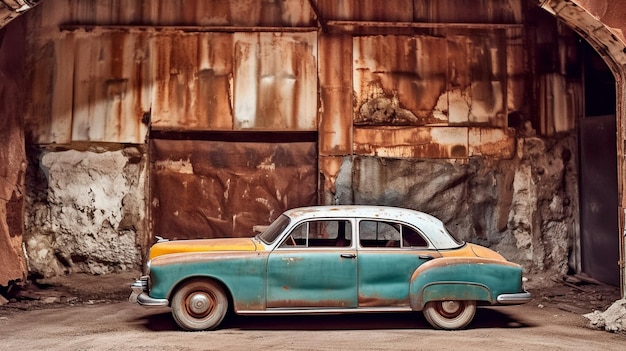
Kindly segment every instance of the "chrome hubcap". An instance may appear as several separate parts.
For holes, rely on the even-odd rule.
[[[443,301],[441,304],[441,309],[447,314],[453,314],[459,311],[460,307],[461,307],[459,302],[455,301]]]
[[[202,293],[195,293],[190,297],[189,302],[189,306],[190,310],[193,314],[200,315],[204,314],[211,309],[211,302],[209,298],[206,294]]]

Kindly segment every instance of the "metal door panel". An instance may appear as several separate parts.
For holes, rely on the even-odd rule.
[[[580,175],[581,179],[580,190],[581,232],[581,257],[582,271],[603,282],[614,285],[619,285],[619,245],[617,181],[616,129],[615,116],[600,116],[581,119],[580,138]]]

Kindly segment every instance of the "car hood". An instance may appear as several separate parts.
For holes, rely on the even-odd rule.
[[[149,260],[159,256],[175,253],[219,251],[257,251],[257,246],[252,238],[220,238],[218,239],[181,240],[158,242],[150,248]]]

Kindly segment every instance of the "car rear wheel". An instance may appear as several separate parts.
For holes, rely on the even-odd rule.
[[[452,300],[446,300],[444,301],[431,301],[427,303],[424,308],[423,313],[428,322],[434,327],[438,329],[442,329],[451,330],[464,328],[471,322],[475,314],[476,308],[476,301]]]
[[[172,309],[172,314],[176,322],[181,328],[192,331],[212,329],[216,328],[223,320],[228,310],[228,299],[222,287],[215,281],[203,279],[194,279],[183,284],[174,295],[171,305]]]

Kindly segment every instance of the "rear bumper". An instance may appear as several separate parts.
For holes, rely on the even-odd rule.
[[[158,299],[150,297],[148,293],[148,276],[143,276],[139,279],[131,284],[131,294],[129,297],[129,302],[133,303],[137,303],[143,306],[169,306],[169,299]]]
[[[523,304],[528,302],[532,299],[532,295],[528,292],[524,292],[522,293],[506,294],[502,294],[497,297],[497,301],[499,304],[506,305],[512,305]]]

